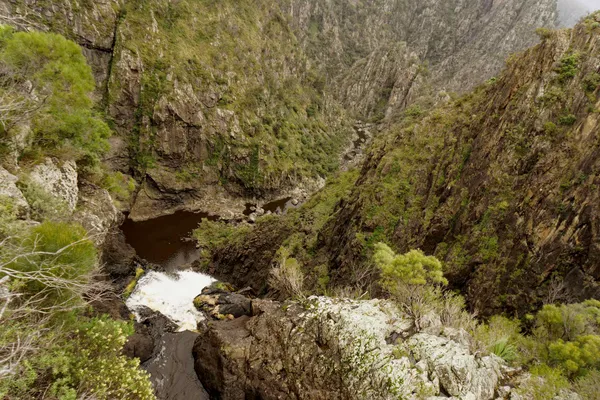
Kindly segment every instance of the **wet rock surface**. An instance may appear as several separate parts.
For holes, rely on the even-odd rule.
[[[209,400],[210,398],[200,382],[194,370],[194,360],[192,354],[192,348],[198,336],[197,333],[188,331],[176,333],[166,333],[159,340],[156,346],[158,351],[150,361],[146,362],[143,366],[151,375],[151,379],[155,388],[157,397],[161,400]]]
[[[227,284],[221,282],[217,282],[203,289],[201,293],[194,300],[194,304],[197,309],[205,314],[208,319],[218,320],[227,319],[232,319],[244,316],[252,316],[252,301],[245,295],[233,292],[233,287]]]
[[[188,331],[182,332],[177,332],[178,326],[162,314],[146,308],[137,308],[139,320],[135,325],[136,333],[130,337],[124,348],[124,354],[130,357],[138,357],[142,363],[142,367],[150,373],[152,382],[159,400],[181,400],[196,399],[200,400],[209,399],[207,394],[194,371],[194,361],[192,355],[192,347],[198,335],[197,333]]]

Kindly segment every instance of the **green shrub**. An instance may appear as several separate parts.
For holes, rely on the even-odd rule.
[[[57,305],[64,307],[70,304],[76,305],[81,300],[80,295],[77,291],[77,287],[84,287],[90,279],[90,275],[97,266],[97,255],[96,250],[92,242],[86,239],[87,233],[82,227],[68,224],[47,221],[31,229],[20,248],[21,253],[28,254],[27,257],[21,257],[5,267],[20,271],[20,290],[27,297],[43,297],[44,301],[40,303],[50,307]]]
[[[517,393],[525,399],[532,400],[545,400],[552,399],[559,394],[562,390],[570,388],[570,385],[568,381],[562,374],[560,370],[541,364],[542,365],[537,365],[530,369],[531,377],[522,385],[517,389]]]
[[[521,355],[517,344],[521,339],[520,328],[520,324],[518,320],[510,319],[503,316],[493,316],[487,322],[478,326],[474,332],[474,339],[483,347],[480,349],[488,351],[497,355],[509,362],[515,361]]]
[[[374,261],[378,265],[382,272],[382,286],[393,293],[396,285],[401,284],[416,285],[441,284],[445,285],[449,282],[443,277],[442,263],[433,256],[426,256],[421,250],[412,250],[403,255],[397,255],[390,247],[385,244],[380,242],[375,245]]]
[[[586,76],[583,81],[583,86],[585,91],[589,93],[595,92],[598,88],[600,85],[600,74],[599,74],[595,72],[587,75]]]
[[[215,249],[227,243],[233,242],[237,239],[242,237],[249,232],[252,228],[248,226],[236,226],[227,222],[211,221],[205,218],[194,231],[193,235],[201,249],[209,253]]]
[[[600,371],[596,370],[588,372],[588,374],[576,380],[574,384],[574,388],[575,392],[579,394],[584,400],[600,400]]]
[[[561,367],[571,376],[577,376],[584,375],[588,369],[600,368],[600,336],[594,335],[579,336],[575,341],[569,342],[565,342],[560,339],[549,344],[548,348],[549,352],[549,361],[554,365]]]
[[[107,172],[102,180],[102,186],[107,190],[108,190],[112,197],[118,202],[128,203],[130,200],[132,195],[135,190],[135,181],[131,176],[127,176],[120,172]]]
[[[535,320],[534,334],[537,339],[544,342],[550,342],[561,339],[568,341],[574,340],[579,336],[591,334],[600,335],[600,302],[593,300],[589,300],[582,303],[564,305],[545,305],[538,313]]]
[[[514,361],[517,357],[517,349],[515,345],[510,342],[509,338],[502,338],[493,344],[490,349],[491,352],[496,355],[508,362]]]
[[[413,320],[417,329],[421,329],[422,318],[429,312],[434,310],[436,304],[440,304],[440,299],[442,294],[436,285],[445,285],[449,282],[443,277],[441,261],[432,256],[426,256],[421,250],[412,250],[403,255],[398,255],[386,244],[380,242],[375,245],[375,251],[373,257],[374,262],[381,271],[381,277],[379,282],[382,288],[388,292],[396,302]]]
[[[577,118],[575,115],[571,114],[567,114],[562,116],[559,118],[559,123],[562,125],[568,126],[572,126],[577,120]]]
[[[538,27],[535,32],[539,36],[541,40],[545,40],[551,37],[553,33],[553,30],[543,27]]]
[[[544,133],[545,133],[550,136],[552,136],[556,134],[558,130],[558,127],[553,122],[549,121],[547,121],[544,125]]]
[[[564,56],[560,61],[559,65],[556,70],[559,76],[559,81],[564,83],[576,76],[579,70],[580,54],[576,52]]]
[[[108,140],[110,130],[107,124],[93,112],[91,95],[96,87],[91,69],[77,44],[57,34],[38,32],[13,32],[12,28],[0,27],[0,64],[3,69],[3,78],[0,82],[0,89],[14,97],[26,98],[30,109],[25,113],[31,121],[35,146],[43,151],[62,150],[69,148],[80,158],[87,158],[91,163],[96,162],[100,154],[108,150]],[[24,82],[31,82],[36,94],[35,98],[22,89]]]
[[[103,400],[122,398],[141,400],[150,400],[155,398],[152,386],[148,378],[148,373],[139,368],[139,359],[130,359],[120,353],[129,335],[133,334],[133,325],[104,317],[91,319],[77,324],[74,332],[60,348],[55,348],[51,353],[52,374],[54,379],[50,392],[62,399],[75,399],[80,398],[81,394],[93,394],[96,399]]]
[[[68,205],[63,201],[47,192],[38,184],[34,182],[25,182],[19,184],[20,188],[30,207],[30,218],[39,221],[51,220],[58,221],[65,218],[68,214]]]

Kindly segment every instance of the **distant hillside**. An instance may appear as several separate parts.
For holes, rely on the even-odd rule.
[[[597,0],[558,0],[559,20],[561,26],[566,27],[571,27],[575,25],[581,17],[588,14],[593,11],[600,9],[600,2]]]

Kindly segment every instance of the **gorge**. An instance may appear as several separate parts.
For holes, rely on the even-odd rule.
[[[0,302],[0,398],[13,399],[554,399],[596,399],[600,378],[600,258],[599,205],[600,15],[588,3],[551,0],[369,0],[220,0],[135,0],[71,1],[0,0]]]

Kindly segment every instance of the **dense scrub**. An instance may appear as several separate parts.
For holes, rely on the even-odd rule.
[[[117,125],[131,130],[133,136],[129,139],[133,150],[134,164],[141,172],[157,167],[176,176],[177,181],[210,183],[213,175],[202,173],[203,169],[217,172],[219,183],[239,185],[247,191],[277,189],[306,178],[326,175],[337,169],[337,157],[348,136],[348,127],[340,123],[341,110],[328,102],[323,92],[323,81],[312,69],[275,2],[266,0],[258,4],[249,1],[197,2],[132,1],[124,6],[122,27],[116,50],[122,57],[133,56],[143,69],[139,78],[141,86],[136,102],[137,110],[130,120],[116,116]],[[127,101],[125,88],[129,85],[130,71],[116,66],[110,83],[110,104],[115,108]]]
[[[55,155],[78,160],[80,164],[91,167],[97,164],[101,155],[108,150],[109,127],[92,108],[93,104],[91,96],[95,86],[92,72],[79,46],[60,35],[36,32],[14,32],[13,28],[3,25],[0,29],[0,97],[2,104],[2,114],[0,126],[0,137],[2,141],[0,155],[3,159],[11,154],[20,153],[22,158],[36,159],[44,155]]]
[[[121,352],[127,337],[134,332],[131,323],[95,316],[90,306],[91,302],[101,300],[110,288],[99,278],[98,259],[95,247],[80,226],[48,220],[36,226],[17,220],[10,200],[2,197],[0,208],[0,284],[1,294],[0,333],[0,397],[10,399],[32,399],[44,396],[63,400],[85,398],[89,396],[99,399],[127,398],[136,399],[154,399],[154,394],[146,373],[138,368],[139,360],[126,358]]]

